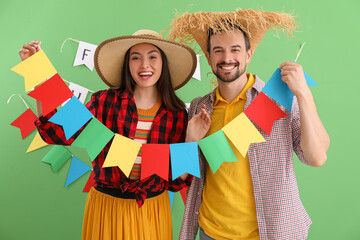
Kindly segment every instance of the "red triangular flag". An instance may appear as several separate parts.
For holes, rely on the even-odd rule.
[[[186,194],[188,187],[185,187],[180,190],[180,192],[185,206],[186,204]]]
[[[83,190],[83,192],[89,192],[95,181],[94,182],[94,178],[95,176],[94,171],[91,171],[91,173],[87,182]]]
[[[168,182],[169,176],[169,159],[170,149],[168,144],[142,144],[142,150],[141,173],[141,180],[151,175],[156,174]]]
[[[269,135],[271,134],[271,130],[274,122],[275,121],[286,116],[286,114],[268,97],[262,92],[259,93],[259,94],[254,100],[244,111],[247,117],[251,119],[252,121]]]
[[[72,92],[58,74],[55,74],[45,82],[27,95],[41,101],[43,116],[45,116],[64,102],[73,96]]]
[[[21,134],[23,139],[28,135],[36,128],[35,123],[34,123],[37,117],[36,116],[32,111],[31,109],[27,109],[24,113],[19,116],[16,120],[11,123],[11,125],[16,127],[20,128]]]

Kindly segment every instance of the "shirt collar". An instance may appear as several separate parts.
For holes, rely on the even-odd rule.
[[[254,84],[255,80],[254,76],[250,73],[247,73],[247,76],[248,80],[242,91],[239,94],[233,101],[234,102],[236,102],[240,100],[241,99],[246,100],[246,92],[253,87],[255,87]],[[227,103],[227,102],[220,94],[220,92],[218,86],[215,90],[214,101],[214,105],[215,105],[220,101]]]

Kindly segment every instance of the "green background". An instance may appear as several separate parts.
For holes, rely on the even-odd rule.
[[[63,52],[59,51],[63,41],[69,37],[98,45],[102,40],[120,35],[130,35],[138,29],[152,29],[158,31],[165,29],[175,14],[175,10],[192,12],[201,11],[231,11],[239,7],[277,11],[293,12],[300,24],[294,38],[289,38],[280,32],[278,39],[273,32],[269,31],[257,49],[248,70],[266,81],[283,61],[294,61],[300,43],[307,42],[298,61],[304,69],[320,86],[311,88],[317,105],[319,114],[330,136],[331,140],[327,163],[322,168],[313,168],[303,165],[296,158],[295,169],[302,201],[313,222],[307,239],[360,239],[360,195],[359,191],[360,175],[360,163],[357,148],[359,132],[359,107],[358,91],[360,86],[357,70],[359,65],[359,46],[360,0],[345,0],[336,2],[305,0],[300,1],[280,0],[241,1],[229,0],[194,0],[172,1],[168,0],[98,1],[76,1],[72,0],[54,1],[20,1],[0,0],[1,53],[0,68],[1,145],[0,186],[0,239],[8,240],[29,239],[80,239],[83,213],[87,193],[81,193],[90,172],[68,187],[64,188],[70,161],[54,175],[49,165],[39,161],[51,148],[46,147],[30,153],[25,153],[35,134],[35,131],[22,141],[19,129],[9,124],[27,109],[19,98],[13,98],[9,104],[5,103],[11,94],[20,93],[30,105],[33,111],[35,106],[33,99],[25,95],[23,77],[9,70],[21,61],[17,52],[27,41],[42,40],[42,47],[61,76],[66,80],[79,84],[92,90],[98,90],[106,88],[96,73],[89,70],[84,66],[72,67],[78,44],[71,41],[66,43]],[[202,81],[193,79],[178,93],[185,102],[212,90],[210,69],[207,65],[206,58],[201,56]],[[176,194],[174,203],[179,210],[174,213],[174,236],[177,236],[183,208],[180,196]]]

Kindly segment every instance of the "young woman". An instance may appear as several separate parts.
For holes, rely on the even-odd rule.
[[[184,141],[187,123],[187,115],[184,104],[175,94],[174,90],[179,88],[186,84],[193,74],[196,66],[196,56],[192,49],[184,45],[162,39],[158,33],[148,30],[140,30],[131,36],[122,36],[106,40],[99,45],[95,54],[95,67],[102,80],[112,88],[94,93],[86,106],[97,119],[114,132],[143,143],[170,144]],[[92,163],[95,175],[95,183],[88,196],[86,204],[83,225],[83,239],[172,239],[172,225],[170,204],[167,190],[177,191],[190,184],[192,176],[185,174],[175,180],[167,181],[154,174],[140,181],[141,161],[141,149],[128,179],[118,167],[101,168],[111,145],[110,141]],[[61,127],[48,121],[55,111],[46,116],[42,116],[41,106],[37,101],[37,110],[38,118],[36,122],[39,132],[46,142],[52,144],[71,144],[80,133],[82,129],[67,141]],[[40,41],[33,41],[23,46],[19,53],[23,60],[40,50]]]

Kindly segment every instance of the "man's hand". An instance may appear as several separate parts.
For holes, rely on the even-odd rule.
[[[282,80],[287,84],[289,88],[296,97],[298,98],[306,96],[310,93],[310,90],[306,82],[306,81],[302,66],[293,62],[285,62],[280,65]]]
[[[37,52],[41,50],[40,43],[41,45],[41,41],[37,41],[35,40],[33,41],[23,45],[22,50],[21,48],[18,52],[20,56],[22,61],[26,60],[28,58]]]
[[[205,106],[203,106],[202,110],[191,119],[188,124],[186,133],[186,137],[185,141],[188,142],[196,142],[204,138],[210,127],[211,123],[211,119],[208,113],[205,108]]]

